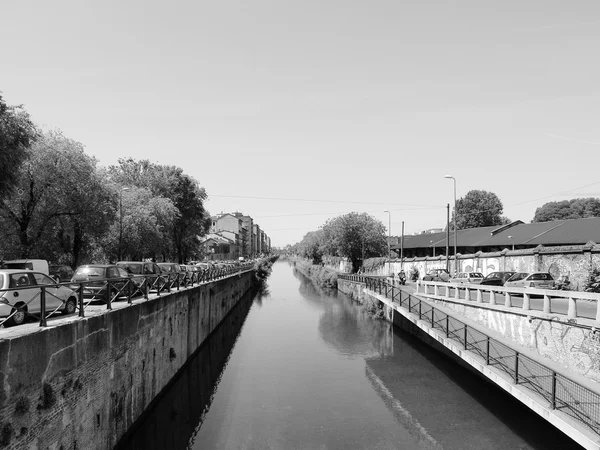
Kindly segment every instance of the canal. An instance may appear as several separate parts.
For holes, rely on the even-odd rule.
[[[277,261],[265,289],[244,298],[213,334],[139,424],[118,446],[124,449],[479,449],[578,449],[577,444],[501,391],[418,340],[371,316],[349,298],[339,292],[323,292],[286,261]]]

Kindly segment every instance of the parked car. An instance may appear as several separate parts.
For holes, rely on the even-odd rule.
[[[59,283],[66,282],[70,281],[74,274],[74,270],[70,266],[66,265],[50,265],[49,268],[49,275],[53,278]]]
[[[423,281],[437,281],[446,282],[450,279],[450,275],[447,269],[431,269],[427,274],[423,276]]]
[[[479,284],[484,278],[483,274],[476,272],[460,272],[449,281],[460,284]]]
[[[177,283],[181,284],[183,281],[183,274],[181,274],[182,271],[180,265],[176,263],[165,262],[161,263],[158,263],[159,268],[160,267],[164,277],[169,280],[169,282],[173,285]]]
[[[500,271],[498,272],[493,272],[489,274],[482,280],[480,284],[482,285],[499,286],[503,286],[510,277],[516,273],[513,271]]]
[[[7,326],[19,325],[27,321],[28,314],[41,312],[41,286],[47,286],[45,300],[47,313],[58,310],[65,314],[75,313],[77,302],[77,296],[73,290],[66,286],[60,286],[49,276],[43,273],[26,269],[2,269],[0,273],[0,289],[15,289],[0,292],[0,317],[8,317],[13,311],[15,314],[3,324]]]
[[[86,282],[83,286],[83,297],[89,299],[106,301],[110,280],[110,294],[112,301],[120,297],[130,296],[134,294],[135,289],[133,284],[130,280],[129,274],[122,268],[113,264],[91,264],[78,267],[71,280],[72,283]],[[71,286],[76,289],[81,285],[73,283]]]
[[[519,272],[510,277],[503,286],[508,287],[535,288],[550,289],[554,289],[555,281],[550,273],[540,272],[529,273]]]
[[[156,263],[147,261],[120,261],[115,264],[127,271],[134,283],[134,287],[136,291],[142,291],[142,287],[145,281],[148,285],[150,291],[164,290],[166,284],[166,280],[160,267]]]

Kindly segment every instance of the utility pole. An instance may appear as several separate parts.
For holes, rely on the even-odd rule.
[[[401,269],[403,269],[403,262],[404,264],[403,257],[403,253],[404,235],[404,221],[402,221],[402,225],[401,240],[400,256],[401,262]]]
[[[392,260],[391,259],[391,249],[390,245],[391,233],[391,212],[387,210],[383,211],[388,213],[388,241],[387,239],[388,247],[388,259]]]
[[[449,241],[450,231],[449,227],[450,221],[450,205],[448,202],[447,207],[447,223],[446,244],[446,269],[449,273]]]

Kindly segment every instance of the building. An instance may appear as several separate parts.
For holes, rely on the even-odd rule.
[[[585,245],[591,242],[600,243],[600,218],[584,218],[525,224],[521,221],[516,221],[506,225],[466,229],[457,231],[457,254],[473,254],[479,252],[495,252],[507,249],[512,250],[534,248],[541,246],[562,246]],[[445,255],[447,242],[450,256],[454,254],[454,232],[451,231],[448,237],[446,232],[430,233],[404,236],[403,243],[392,246],[392,250],[399,256],[402,248],[403,256],[407,258]]]
[[[225,254],[229,255],[225,259],[237,259],[240,257],[251,258],[258,255],[270,253],[271,245],[271,240],[261,228],[254,221],[250,216],[237,211],[232,213],[222,213],[211,217],[210,236],[219,236],[227,239],[230,243],[229,253],[220,252],[221,255]],[[214,247],[216,241],[211,241],[208,243]]]

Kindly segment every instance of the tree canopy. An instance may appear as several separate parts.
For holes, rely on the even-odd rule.
[[[37,135],[36,128],[30,119],[26,111],[21,106],[8,106],[0,94],[0,201],[5,198],[11,192],[17,181],[18,173],[18,169],[27,156],[27,150],[31,145]]]
[[[348,258],[352,262],[353,271],[357,271],[363,259],[363,254],[365,259],[386,254],[387,250],[386,229],[384,224],[380,221],[365,213],[359,213],[353,212],[327,221],[323,227],[323,245],[324,253],[335,256],[340,256]]]
[[[557,220],[586,218],[595,217],[600,217],[600,199],[596,198],[578,198],[574,199],[555,202],[549,202],[536,209],[532,222],[544,222]]]
[[[15,173],[17,192],[0,203],[0,217],[5,233],[4,248],[12,248],[12,255],[20,257],[42,257],[71,264],[77,264],[77,259],[88,243],[86,239],[92,235],[102,234],[104,227],[108,226],[114,215],[109,192],[106,187],[106,181],[97,169],[95,159],[85,154],[80,143],[67,138],[57,131],[51,131],[43,134],[34,142],[26,159]],[[72,255],[65,262],[64,254]]]
[[[453,214],[453,219],[456,212],[456,221],[457,229],[463,229],[490,226],[506,224],[510,222],[510,220],[502,216],[503,211],[503,207],[502,203],[496,194],[482,190],[470,190],[464,197],[457,199],[456,210]],[[453,228],[451,223],[451,230]]]
[[[170,255],[181,263],[199,252],[199,236],[206,234],[210,224],[210,219],[204,207],[204,201],[208,198],[205,189],[201,188],[196,180],[183,172],[180,167],[154,164],[147,160],[138,161],[131,158],[119,159],[119,165],[109,166],[109,173],[113,181],[123,189],[133,187],[137,188],[137,194],[128,192],[123,198],[138,195],[143,190],[147,191],[154,199],[154,206],[160,206],[162,213],[158,213],[159,209],[153,210],[138,211],[148,218],[149,224],[155,227],[154,235],[160,234],[160,246],[153,246],[154,251],[152,257],[161,254],[166,259]],[[129,223],[129,216],[133,211],[124,199],[124,223]],[[124,237],[129,238],[130,227],[124,225]],[[142,247],[131,247],[139,251]]]

